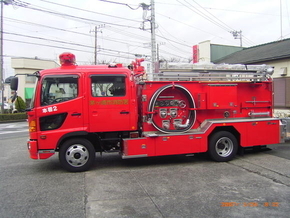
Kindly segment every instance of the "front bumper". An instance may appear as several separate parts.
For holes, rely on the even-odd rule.
[[[28,150],[30,154],[30,158],[35,159],[39,159],[38,154],[37,141],[35,140],[28,140],[27,143]]]
[[[30,154],[30,158],[33,159],[46,159],[52,156],[55,152],[55,150],[49,149],[38,149],[38,145],[37,140],[28,140],[27,142],[27,146]]]

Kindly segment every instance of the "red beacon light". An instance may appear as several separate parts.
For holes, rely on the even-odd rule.
[[[61,66],[68,66],[75,65],[76,63],[75,55],[71,53],[67,52],[66,52],[64,53],[63,53],[59,55],[59,59]]]

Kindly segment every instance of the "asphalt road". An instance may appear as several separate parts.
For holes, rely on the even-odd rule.
[[[181,156],[157,157],[140,159],[122,160],[119,155],[113,154],[98,155],[94,167],[90,171],[82,173],[69,173],[61,169],[56,155],[48,160],[30,160],[26,147],[27,131],[20,124],[10,128],[16,128],[18,132],[8,132],[9,128],[3,128],[4,124],[0,124],[0,147],[1,151],[0,160],[0,217],[94,217],[98,218],[137,217],[164,217],[168,218],[189,217],[289,217],[290,211],[290,144],[278,145],[271,145],[271,150],[267,149],[260,151],[249,151],[230,162],[224,163],[213,162],[204,155],[197,155],[193,157]]]
[[[7,139],[15,137],[13,136],[20,137],[24,137],[28,138],[28,131],[27,122],[23,122],[25,121],[21,122],[17,122],[5,123],[0,123],[0,139]]]

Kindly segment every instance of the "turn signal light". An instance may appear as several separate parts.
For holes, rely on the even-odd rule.
[[[36,122],[37,121],[33,120],[29,122],[29,132],[36,132]]]
[[[41,140],[42,139],[46,139],[46,135],[40,135]]]

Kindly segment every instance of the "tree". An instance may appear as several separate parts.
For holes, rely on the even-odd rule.
[[[181,62],[181,59],[177,57],[170,57],[167,61],[171,63],[177,63]]]
[[[24,111],[26,109],[26,105],[23,99],[22,99],[19,95],[15,101],[15,108],[16,108],[18,112]]]

